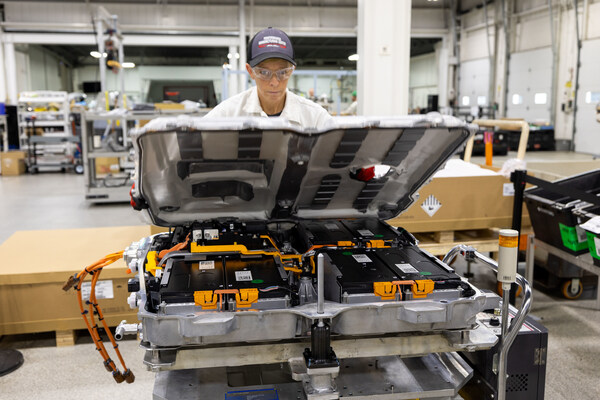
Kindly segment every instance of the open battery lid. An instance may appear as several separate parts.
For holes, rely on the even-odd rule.
[[[206,119],[194,117],[160,118],[152,120],[143,128],[134,133],[134,143],[137,153],[136,181],[138,194],[148,206],[147,210],[153,223],[162,226],[177,226],[199,219],[234,218],[241,220],[269,220],[295,218],[359,218],[363,217],[392,218],[410,206],[417,191],[465,142],[473,130],[460,120],[437,114],[425,116],[415,116],[396,118],[334,118],[333,124],[321,131],[303,130],[279,118],[262,118]]]

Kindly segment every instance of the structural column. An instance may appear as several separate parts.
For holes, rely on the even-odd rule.
[[[6,102],[7,93],[6,92],[6,82],[5,65],[4,48],[3,50],[4,36],[2,31],[0,28],[0,102]]]
[[[410,54],[411,10],[412,1],[408,0],[399,1],[395,0],[358,0],[358,75],[357,80],[358,102],[358,115],[382,116],[407,115],[408,109]]]
[[[4,59],[7,94],[7,103],[12,104],[17,104],[18,99],[17,86],[17,78],[16,63],[14,45],[12,42],[4,42]]]
[[[245,4],[245,0],[239,0],[239,42],[239,70],[244,71],[246,63],[246,21]],[[237,78],[239,93],[245,89],[246,74],[239,74]]]
[[[235,73],[230,73],[228,81],[228,96],[230,97],[235,95],[240,92],[238,89],[239,75]],[[230,71],[237,71],[240,69],[239,62],[239,58],[235,56],[238,52],[238,46],[229,46],[229,53],[231,56],[229,60]]]

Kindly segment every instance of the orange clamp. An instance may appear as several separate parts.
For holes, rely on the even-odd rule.
[[[394,300],[396,291],[398,287],[391,282],[373,282],[374,289],[374,293],[376,296],[380,296],[382,300]]]
[[[428,294],[432,292],[434,289],[435,282],[431,280],[416,280],[411,288],[413,293],[413,298],[426,298]]]
[[[217,309],[217,304],[218,296],[211,291],[194,291],[194,297],[195,305],[201,306],[203,310],[213,310]]]
[[[371,240],[366,243],[367,248],[382,248],[391,247],[385,245],[385,241],[383,240]]]
[[[236,303],[238,308],[250,308],[252,304],[258,300],[259,292],[257,288],[251,288],[247,289],[240,289],[236,296]]]

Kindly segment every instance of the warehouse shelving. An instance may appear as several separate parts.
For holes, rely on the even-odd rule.
[[[74,167],[74,153],[79,140],[72,135],[70,124],[70,108],[68,100],[68,93],[63,91],[30,91],[21,93],[18,104],[18,117],[20,144],[21,149],[26,150],[28,155],[27,160],[28,167],[30,172],[37,172],[41,168],[59,168],[63,170]]]

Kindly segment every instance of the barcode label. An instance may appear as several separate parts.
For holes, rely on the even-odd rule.
[[[414,273],[418,273],[419,271],[410,264],[406,263],[401,263],[399,264],[395,264],[397,268],[401,270],[403,273],[407,274]]]
[[[354,257],[354,258],[357,262],[362,263],[368,263],[373,261],[366,255],[364,254],[357,254],[352,256]]]
[[[103,281],[99,281],[96,283],[95,290],[96,299],[110,299],[114,298],[113,284],[112,280],[105,280]],[[83,300],[89,300],[91,289],[91,282],[84,282],[81,287],[82,295]]]
[[[236,281],[251,281],[253,280],[252,276],[251,271],[235,271]]]
[[[214,269],[215,267],[214,261],[212,260],[208,261],[199,261],[198,266],[200,270]]]
[[[510,196],[514,196],[515,192],[513,183],[504,183],[503,186],[503,196],[507,197]]]

